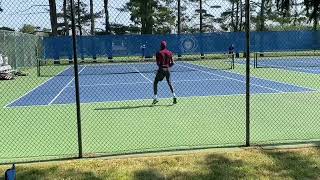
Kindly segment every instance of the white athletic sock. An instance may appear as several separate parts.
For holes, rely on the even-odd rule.
[[[174,99],[176,96],[176,94],[174,93],[172,93]]]
[[[154,95],[154,99],[157,100],[157,95]]]

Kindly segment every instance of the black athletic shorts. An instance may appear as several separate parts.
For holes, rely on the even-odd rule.
[[[156,76],[155,80],[156,78],[156,81],[161,81],[166,77],[167,80],[170,80],[170,71],[168,70],[164,70],[160,68],[157,72]]]

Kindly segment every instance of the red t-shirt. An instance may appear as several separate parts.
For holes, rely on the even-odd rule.
[[[172,66],[173,66],[174,62],[173,57],[173,53],[170,51],[166,49],[164,49],[156,53],[156,61],[159,68],[168,68]]]

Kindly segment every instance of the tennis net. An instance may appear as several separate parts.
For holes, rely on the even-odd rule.
[[[280,68],[301,67],[320,67],[320,51],[293,51],[289,52],[271,52],[255,53],[254,56],[254,67],[257,68]]]
[[[118,57],[112,60],[108,59],[100,59],[90,60],[86,59],[82,60],[81,57],[78,61],[79,67],[79,75],[98,75],[119,74],[142,73],[152,73],[156,72],[157,68],[154,58],[142,59],[138,57],[132,58],[121,57],[123,58]],[[207,55],[203,57],[199,56],[184,56],[180,58],[176,57],[175,60],[176,64],[172,68],[172,72],[176,72],[195,71],[198,69],[194,67],[206,68],[214,70],[225,70],[234,68],[234,56],[226,54],[213,54],[211,55]],[[43,60],[39,62],[38,75],[41,76],[74,76],[73,65],[73,61],[65,60],[60,60],[59,63],[52,61],[45,61]]]

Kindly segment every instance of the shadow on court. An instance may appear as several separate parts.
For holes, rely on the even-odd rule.
[[[161,107],[170,107],[174,105],[172,104],[165,105],[161,105],[155,104],[157,105],[153,105],[149,104],[151,105],[143,105],[133,106],[129,106],[113,107],[109,107],[95,108],[94,110],[102,111],[103,110],[118,110],[133,109],[146,108]]]

